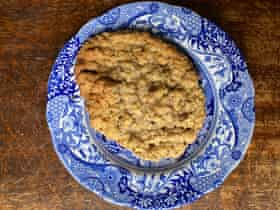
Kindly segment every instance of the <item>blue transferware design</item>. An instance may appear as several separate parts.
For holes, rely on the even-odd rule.
[[[137,209],[172,209],[192,202],[221,185],[230,172],[235,168],[244,156],[252,135],[255,120],[254,101],[254,88],[248,73],[246,64],[240,52],[228,35],[211,22],[188,9],[157,2],[140,2],[125,5],[115,8],[103,15],[93,19],[83,26],[77,34],[67,42],[57,57],[50,76],[48,86],[47,120],[56,152],[66,168],[79,183],[89,190],[94,192],[106,200],[119,205],[123,205]],[[140,160],[129,151],[119,146],[116,142],[109,140],[89,126],[87,113],[73,74],[73,68],[77,54],[81,46],[89,37],[101,32],[115,30],[125,28],[148,30],[175,44],[191,57],[198,69],[202,79],[201,83],[207,98],[206,108],[207,116],[203,127],[195,143],[188,147],[184,155],[176,160],[164,160],[159,163],[148,162]]]

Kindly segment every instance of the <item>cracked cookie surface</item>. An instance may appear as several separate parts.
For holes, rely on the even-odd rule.
[[[124,147],[132,151],[141,159],[157,161],[163,158],[175,158],[182,155],[187,145],[193,143],[199,130],[202,126],[205,115],[205,100],[203,92],[198,83],[199,78],[189,58],[172,45],[163,41],[147,32],[125,31],[118,32],[105,32],[89,39],[80,49],[75,67],[76,80],[80,88],[80,95],[86,99],[86,106],[89,113],[91,126],[103,134],[108,138],[117,142]]]

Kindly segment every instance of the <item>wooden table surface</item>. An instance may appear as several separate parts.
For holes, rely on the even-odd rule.
[[[122,0],[82,0],[78,1],[54,0],[0,0],[0,210],[32,209],[45,210],[63,209],[68,210],[123,210],[128,208],[118,207],[105,202],[94,194],[84,189],[67,173],[54,152],[45,118],[47,83],[52,64],[59,50],[68,39],[89,19],[96,16],[113,7],[130,1]],[[271,210],[280,209],[280,36],[280,0],[179,0],[167,2],[191,8],[219,25],[230,34],[245,55],[256,90],[256,124],[253,139],[245,158],[220,188],[202,198],[193,204],[185,207],[180,210],[208,209],[215,210],[233,210],[237,209],[246,210]]]

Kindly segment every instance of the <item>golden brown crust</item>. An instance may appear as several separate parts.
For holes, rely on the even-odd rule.
[[[204,95],[198,84],[198,77],[189,59],[172,45],[152,36],[147,32],[139,32],[124,31],[120,32],[103,33],[88,40],[83,46],[78,54],[75,69],[76,78],[80,88],[81,94],[86,100],[86,105],[90,115],[91,126],[101,132],[107,137],[116,141],[121,145],[129,149],[142,159],[151,160],[158,160],[164,158],[174,158],[181,155],[187,145],[193,142],[198,131],[202,125],[205,114],[204,107]]]

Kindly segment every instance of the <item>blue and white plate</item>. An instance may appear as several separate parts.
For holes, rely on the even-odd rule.
[[[238,164],[243,157],[250,142],[253,130],[255,118],[254,105],[254,88],[248,73],[246,64],[240,52],[228,35],[214,24],[189,9],[156,2],[141,2],[124,5],[113,9],[103,15],[93,19],[83,26],[77,34],[67,42],[58,55],[49,78],[48,87],[47,119],[55,149],[61,161],[75,179],[87,189],[96,193],[104,199],[113,203],[139,209],[170,209],[190,203],[218,187]],[[203,126],[194,144],[190,145],[183,156],[177,159],[167,159],[157,163],[140,160],[129,151],[121,147],[115,142],[106,138],[89,126],[88,117],[84,104],[74,77],[74,66],[77,54],[82,44],[90,37],[102,32],[122,29],[127,28],[150,31],[174,43],[190,56],[197,67],[201,77],[201,85],[204,90],[207,100],[206,105],[207,116]]]

